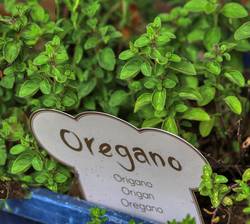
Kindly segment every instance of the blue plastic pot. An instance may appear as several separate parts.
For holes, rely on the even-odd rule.
[[[244,53],[243,56],[243,61],[244,67],[245,69],[249,69],[250,67],[250,53]]]
[[[132,219],[136,221],[136,223],[150,224],[157,223],[150,221],[134,217],[130,215],[115,211],[86,201],[71,197],[67,195],[60,195],[44,189],[32,189],[31,199],[15,200],[7,200],[8,205],[11,209],[9,210],[4,209],[0,214],[0,224],[37,224],[41,223],[46,224],[84,224],[91,220],[90,219],[89,212],[90,208],[96,207],[105,208],[107,211],[106,216],[109,218],[107,224],[127,224]]]

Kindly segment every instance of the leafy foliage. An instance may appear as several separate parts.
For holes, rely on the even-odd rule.
[[[90,209],[90,216],[91,220],[86,224],[104,224],[108,222],[108,217],[106,215],[107,211],[104,209],[100,209],[102,208],[95,207]],[[175,221],[177,220],[169,221],[168,220],[167,224],[195,224],[195,220],[188,215],[181,221],[179,222]],[[128,223],[129,224],[144,224],[141,222],[139,223],[134,221],[132,218]]]
[[[54,108],[65,111],[72,111],[79,112],[85,110],[100,110],[115,114],[118,112],[118,108],[127,100],[128,94],[121,89],[116,87],[115,78],[113,74],[116,64],[116,57],[112,48],[117,38],[122,36],[112,25],[102,23],[101,18],[100,1],[79,1],[74,3],[70,1],[57,1],[57,18],[55,22],[40,4],[36,1],[28,1],[24,3],[13,1],[4,1],[4,7],[10,16],[0,16],[0,49],[1,53],[0,60],[1,73],[0,82],[0,118],[1,122],[0,137],[0,165],[1,172],[30,186],[44,186],[54,191],[64,192],[68,191],[72,177],[71,171],[56,162],[48,156],[46,152],[40,149],[30,133],[27,123],[27,118],[32,111],[41,108]],[[63,18],[63,10],[67,11],[69,19]]]
[[[208,196],[210,198],[212,206],[216,208],[213,215],[213,222],[216,223],[219,221],[219,216],[217,216],[217,211],[221,206],[230,207],[237,203],[241,203],[239,202],[245,201],[247,205],[242,211],[246,214],[250,214],[250,188],[249,184],[250,178],[250,168],[246,169],[241,178],[233,181],[236,183],[228,184],[228,180],[225,176],[216,174],[218,173],[213,173],[212,169],[209,165],[205,165],[203,169],[202,181],[200,185],[199,190],[200,194],[204,196]]]
[[[104,216],[106,215],[106,211],[105,209],[95,208],[91,208],[90,211],[91,222],[90,220],[87,224],[104,224],[108,221],[108,217]]]
[[[14,179],[18,178],[17,179],[28,185],[33,186],[38,186],[42,185],[54,191],[59,191],[64,192],[68,190],[69,184],[71,180],[71,175],[70,171],[52,159],[48,157],[47,153],[39,148],[33,137],[24,130],[23,125],[24,121],[21,116],[25,115],[18,110],[15,110],[14,113],[2,122],[2,127],[0,130],[0,138],[2,142],[1,153],[1,167],[0,169],[1,175],[13,176]],[[17,144],[10,144],[9,150],[6,150],[5,141],[10,141]],[[33,171],[31,174],[27,171],[32,169]]]
[[[193,218],[188,215],[182,220],[183,221],[178,222],[174,220],[172,221],[168,221],[167,224],[195,224],[196,223],[194,219],[195,218]]]
[[[238,115],[245,115],[249,109],[249,104],[246,98],[239,97],[239,92],[247,85],[242,72],[242,62],[237,59],[238,52],[249,51],[249,45],[247,41],[248,22],[243,24],[239,19],[248,17],[245,7],[237,3],[227,3],[223,5],[218,1],[201,1],[191,0],[182,7],[173,8],[170,12],[161,14],[151,23],[146,27],[146,32],[129,45],[129,49],[121,52],[119,58],[125,61],[120,73],[120,78],[128,80],[130,89],[134,91],[136,102],[134,108],[144,125],[151,127],[155,126],[180,135],[197,145],[197,130],[191,128],[199,124],[199,132],[202,137],[206,137],[213,132],[221,137],[226,138],[220,118],[225,116],[223,123],[227,127],[230,119],[227,115],[231,113]]]

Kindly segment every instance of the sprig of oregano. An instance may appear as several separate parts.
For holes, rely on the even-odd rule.
[[[225,176],[214,173],[209,165],[205,165],[203,169],[202,181],[199,187],[199,191],[202,196],[208,196],[214,209],[213,213],[212,211],[211,223],[219,223],[221,219],[219,215],[218,216],[218,211],[223,207],[231,207],[236,204],[245,201],[247,205],[243,210],[244,213],[248,215],[250,214],[250,187],[249,183],[250,179],[250,168],[246,169],[242,175],[241,179],[234,180],[234,183],[228,185],[228,180]]]
[[[99,207],[94,207],[90,209],[90,218],[91,220],[86,224],[104,224],[108,222],[109,220],[107,215],[107,211],[105,209],[97,208]],[[194,218],[191,218],[190,215],[188,215],[181,221],[177,221],[175,220],[169,221],[168,220],[166,224],[195,224],[195,222]],[[136,221],[132,219],[127,223],[130,224],[143,224],[143,222],[136,222]]]

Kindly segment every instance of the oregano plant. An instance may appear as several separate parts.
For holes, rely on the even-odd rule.
[[[107,215],[107,211],[104,209],[96,207],[94,207],[90,209],[90,221],[86,223],[89,224],[103,224],[108,223],[109,219]],[[166,224],[195,224],[195,220],[188,215],[181,221],[175,221],[177,220],[167,221]],[[132,219],[128,221],[128,224],[143,224],[143,222],[136,222],[136,221]]]
[[[134,112],[139,114],[143,127],[160,127],[175,134],[179,134],[193,143],[197,143],[198,132],[201,137],[207,137],[213,131],[222,138],[226,137],[226,130],[229,120],[229,114],[237,119],[248,112],[248,100],[238,94],[248,85],[242,73],[242,61],[238,60],[238,52],[249,51],[247,35],[243,34],[247,23],[240,23],[242,18],[248,17],[246,9],[238,3],[229,3],[224,5],[216,1],[190,1],[182,7],[176,7],[168,13],[164,13],[155,18],[154,22],[149,24],[146,29],[146,33],[130,43],[129,49],[120,53],[119,58],[125,61],[120,73],[120,78],[129,81],[129,86],[135,97]],[[191,132],[185,130],[191,128],[198,122],[198,128]],[[237,15],[234,14],[237,9]]]
[[[82,1],[75,4],[69,1],[57,1],[57,21],[52,20],[48,12],[36,1],[29,1],[21,4],[15,1],[5,1],[4,6],[8,16],[0,16],[1,26],[0,49],[2,53],[0,58],[1,70],[0,90],[1,146],[1,159],[0,164],[3,173],[31,186],[45,186],[54,191],[64,192],[69,189],[72,175],[70,171],[59,164],[49,157],[46,152],[40,149],[30,133],[27,123],[30,112],[40,108],[55,108],[60,110],[69,111],[95,110],[98,104],[100,110],[116,114],[118,109],[108,106],[113,103],[110,97],[109,86],[114,84],[114,77],[111,72],[115,69],[116,59],[111,44],[122,35],[112,25],[100,23],[100,1]],[[65,9],[69,15],[68,19],[61,17]],[[93,97],[85,97],[92,92],[97,92]],[[84,26],[84,31],[78,28]]]
[[[211,167],[209,165],[205,165],[203,169],[202,181],[200,185],[199,190],[200,194],[204,196],[208,196],[214,209],[211,213],[211,223],[218,223],[222,220],[219,215],[219,210],[223,208],[223,207],[227,209],[231,207],[236,203],[245,202],[245,206],[242,212],[248,215],[250,214],[250,187],[249,183],[250,179],[250,168],[246,169],[243,174],[241,178],[233,181],[235,183],[229,184],[228,178],[223,175],[218,174],[213,172]],[[249,223],[250,219],[246,222]],[[230,224],[230,219],[228,221]]]

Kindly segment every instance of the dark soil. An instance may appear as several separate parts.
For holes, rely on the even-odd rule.
[[[219,224],[246,224],[247,216],[243,214],[242,209],[243,211],[244,206],[243,204],[239,204],[236,206],[231,207],[233,208],[221,208],[218,212],[217,214],[220,218]],[[212,207],[211,209],[211,204],[208,198],[200,196],[199,193],[197,193],[195,194],[199,204],[203,219],[205,223],[206,224],[214,224],[216,223],[212,223],[211,220],[213,213],[214,209]]]
[[[25,197],[27,193],[25,189],[23,189],[20,183],[13,181],[0,181],[0,199],[8,199],[6,198],[13,199],[21,199]]]

